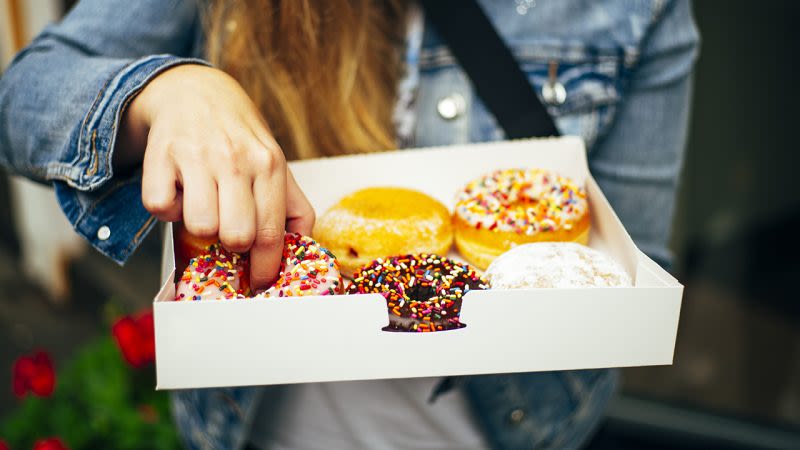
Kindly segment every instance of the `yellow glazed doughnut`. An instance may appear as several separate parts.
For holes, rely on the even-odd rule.
[[[459,252],[471,263],[481,269],[485,269],[496,257],[513,247],[525,243],[559,241],[587,244],[590,227],[589,209],[585,191],[572,181],[544,169],[507,169],[496,171],[472,181],[457,195],[454,216],[455,240]]]
[[[438,201],[420,192],[404,188],[374,187],[357,191],[343,198],[316,221],[313,236],[323,246],[335,254],[345,276],[351,277],[357,269],[377,259],[406,254],[427,253],[446,255],[452,243],[453,233],[449,210]]]

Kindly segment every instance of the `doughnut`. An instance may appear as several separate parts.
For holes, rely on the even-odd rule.
[[[471,181],[457,194],[455,211],[453,216],[456,246],[463,257],[480,269],[485,269],[495,257],[516,245],[532,242],[557,241],[576,242],[584,244],[588,242],[590,223],[588,204],[585,191],[570,180],[545,169],[507,169],[496,171]]]
[[[461,328],[465,325],[460,322],[460,314],[462,298],[468,291],[488,289],[488,286],[471,267],[434,254],[419,254],[390,257],[386,259],[378,259],[363,267],[356,273],[352,284],[348,288],[348,294],[380,293],[386,298],[389,315],[389,326],[384,330],[392,331],[431,332]]]
[[[603,253],[580,244],[561,242],[542,242],[520,245],[504,253],[493,261],[484,274],[492,289],[562,288],[591,287],[631,287],[632,283],[629,275],[618,263]]]
[[[190,233],[186,228],[183,222],[177,222],[172,225],[173,230],[174,252],[176,267],[186,267],[191,259],[203,254],[208,254],[210,246],[215,244],[219,244],[219,240],[216,236],[208,238],[201,238]]]
[[[246,258],[237,253],[227,251],[217,242],[208,247],[200,254],[191,258],[176,286],[175,301],[191,301],[242,298],[249,294],[249,289],[244,289],[242,280],[248,280],[247,263]]]
[[[293,297],[315,295],[332,295],[343,294],[344,286],[338,263],[334,255],[311,238],[294,233],[286,233],[283,257],[278,278],[273,286],[264,291],[257,293],[256,298],[280,297]]]
[[[308,296],[309,295],[334,295],[343,293],[343,283],[335,257],[312,239],[295,233],[286,233],[280,270],[277,279],[273,285],[267,289],[256,293],[255,298]],[[220,244],[214,244],[208,248],[207,252],[192,259],[177,284],[175,300],[203,300],[245,298],[250,294],[249,289],[243,289],[248,279],[247,256],[225,251]]]
[[[453,235],[450,215],[446,207],[436,200],[420,192],[403,188],[375,187],[356,191],[343,198],[318,219],[313,234],[318,241],[337,255],[344,274],[349,277],[359,268],[378,258],[383,258],[394,255],[423,253],[446,254],[452,245]]]

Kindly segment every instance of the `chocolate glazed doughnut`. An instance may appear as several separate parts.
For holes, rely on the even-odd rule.
[[[457,263],[447,258],[432,254],[394,256],[387,259],[378,259],[360,269],[355,275],[354,282],[348,288],[349,294],[380,293],[386,298],[390,321],[387,331],[434,332],[461,328],[466,326],[459,321],[463,295],[472,290],[481,290],[488,289],[488,284],[479,277],[473,268],[465,264]]]

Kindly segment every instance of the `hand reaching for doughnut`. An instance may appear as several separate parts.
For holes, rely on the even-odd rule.
[[[285,230],[310,235],[314,220],[313,210],[288,169],[282,152],[256,107],[236,81],[222,71],[198,65],[182,65],[170,69],[155,77],[130,104],[125,114],[114,153],[115,170],[126,170],[142,164],[142,200],[146,209],[159,219],[165,221],[183,220],[189,232],[200,237],[217,236],[227,249],[237,252],[251,251],[251,285],[256,289],[268,286],[278,274]]]

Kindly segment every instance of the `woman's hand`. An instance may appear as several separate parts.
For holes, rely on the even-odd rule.
[[[251,251],[251,285],[256,289],[265,287],[275,280],[280,264],[285,230],[310,235],[314,220],[314,211],[289,172],[282,152],[256,107],[236,81],[222,71],[198,65],[182,65],[170,69],[154,78],[128,107],[114,155],[114,167],[122,169],[143,163],[142,200],[147,210],[162,221],[183,221],[189,233],[202,237],[217,236],[227,249],[238,252]]]

